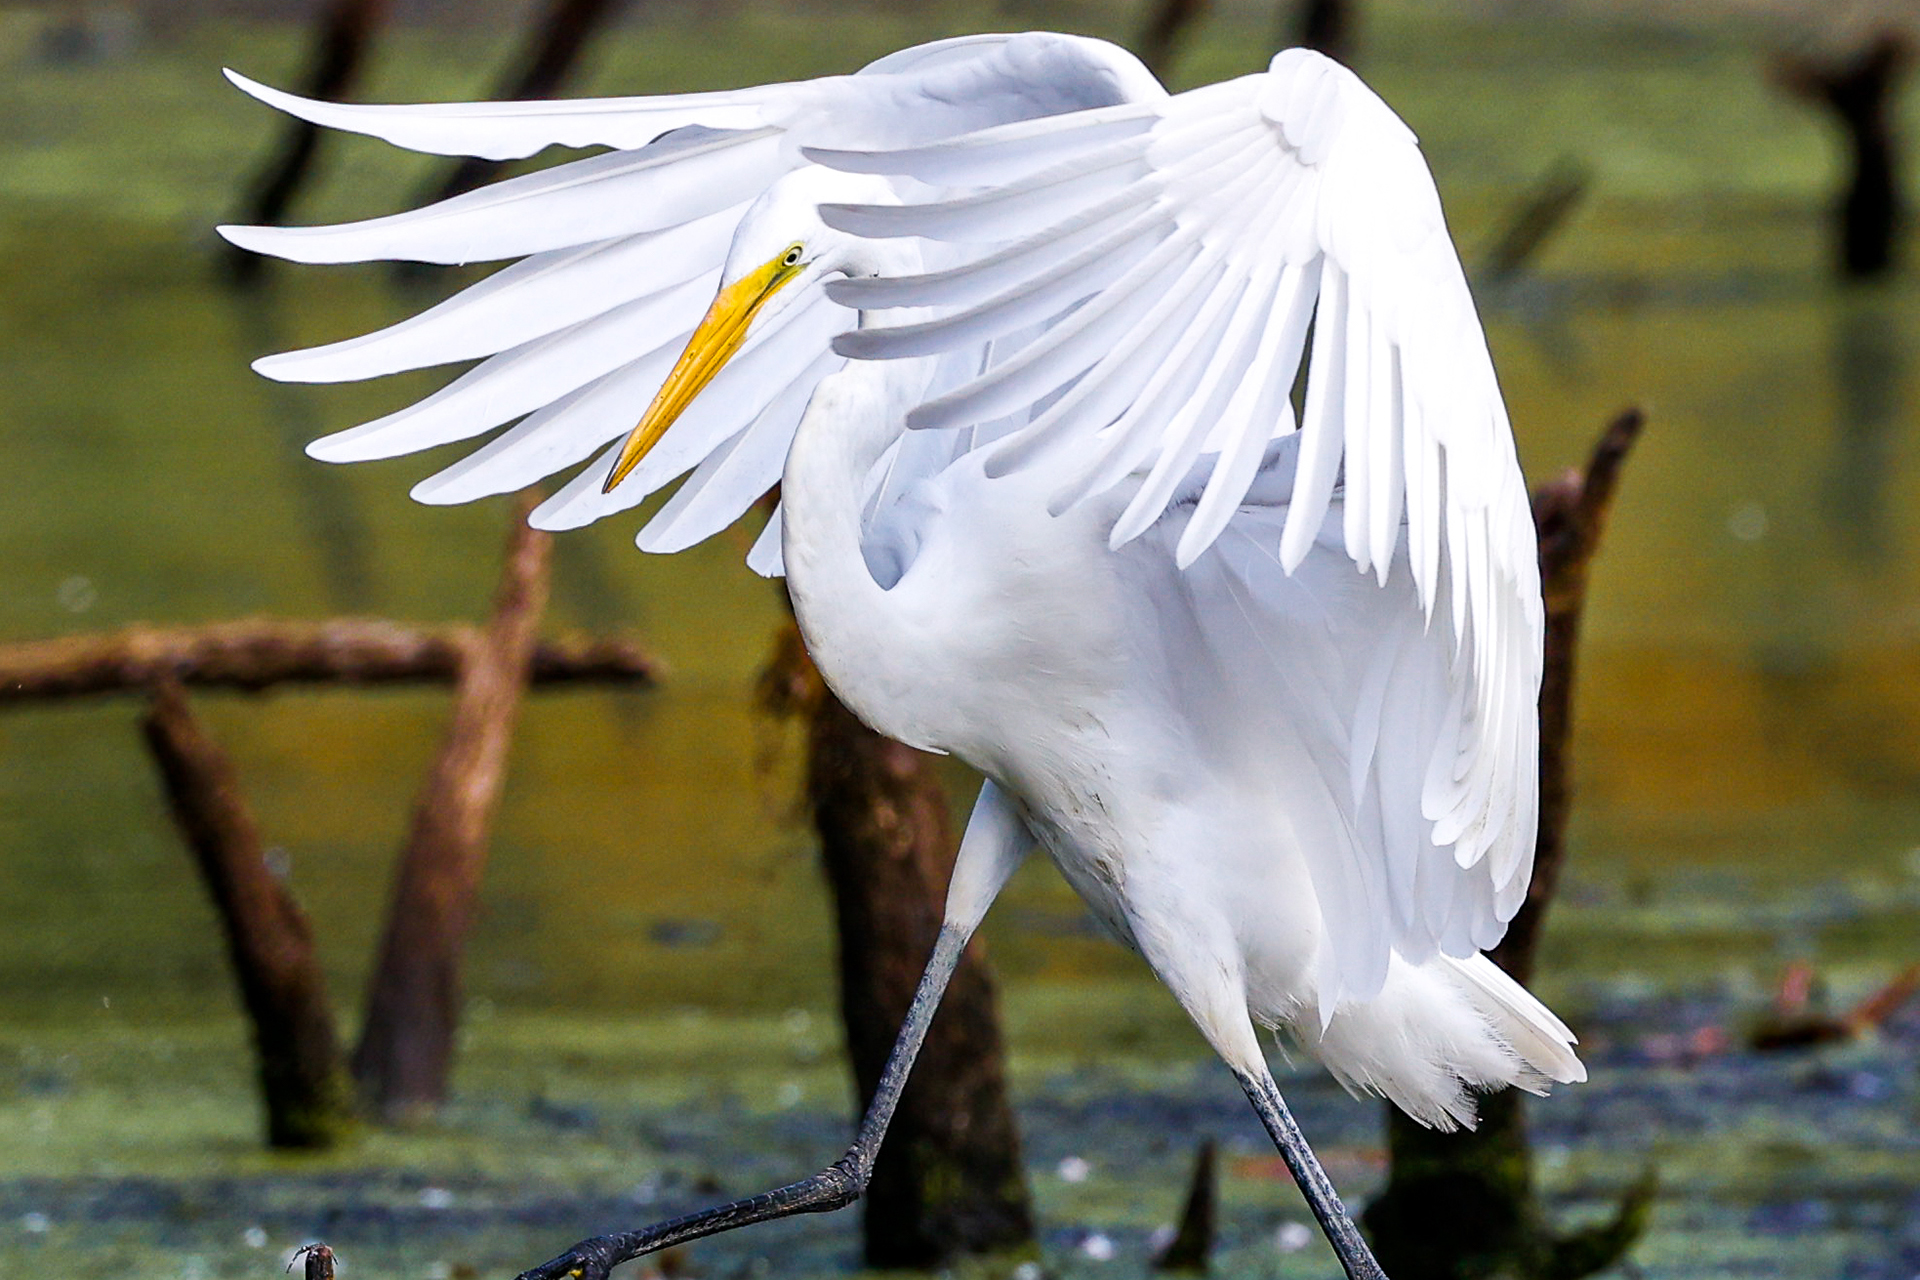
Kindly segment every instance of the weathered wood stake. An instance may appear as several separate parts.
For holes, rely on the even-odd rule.
[[[442,750],[420,792],[407,844],[401,856],[380,956],[370,984],[366,1017],[351,1067],[365,1108],[385,1121],[403,1122],[427,1115],[443,1100],[452,1061],[461,992],[460,971],[513,732],[526,683],[536,628],[546,603],[551,539],[525,526],[526,503],[515,514],[494,611],[483,639],[464,664]]]
[[[842,1009],[851,1063],[862,1111],[871,1099],[940,925],[945,886],[955,850],[945,796],[929,756],[876,734],[851,714],[821,682],[794,629],[787,629],[764,681],[765,703],[778,714],[804,716],[807,747],[806,789],[836,912]],[[1033,1229],[1016,1124],[1009,1107],[993,984],[978,940],[954,975],[891,1125],[863,1203],[865,1263],[880,1268],[932,1268],[967,1255],[999,1252],[1031,1244]]]
[[[1390,1106],[1386,1108],[1391,1170],[1388,1185],[1362,1215],[1381,1265],[1396,1280],[1477,1280],[1497,1276],[1525,1280],[1576,1280],[1617,1263],[1641,1234],[1656,1186],[1650,1172],[1629,1190],[1609,1222],[1565,1236],[1554,1233],[1536,1196],[1521,1094],[1511,1088],[1481,1099],[1478,1129],[1449,1134],[1426,1129]],[[1523,983],[1531,977],[1543,923],[1558,884],[1566,852],[1565,829],[1571,805],[1570,730],[1576,659],[1590,566],[1610,511],[1620,471],[1643,427],[1643,414],[1635,408],[1620,414],[1603,432],[1583,473],[1571,471],[1539,488],[1534,498],[1546,616],[1546,647],[1541,698],[1539,835],[1528,898],[1493,957]]]
[[[1832,65],[1794,57],[1777,60],[1774,79],[1790,93],[1831,110],[1847,141],[1849,168],[1834,209],[1835,262],[1842,275],[1857,279],[1876,277],[1895,266],[1906,213],[1899,170],[1900,156],[1894,130],[1893,102],[1896,88],[1912,58],[1907,38],[1891,30],[1878,34],[1852,56]]]
[[[376,618],[339,618],[315,622],[258,618],[185,627],[132,626],[118,631],[0,645],[0,705],[144,691],[159,680],[173,680],[187,687],[259,692],[285,684],[356,686],[454,681],[483,639],[480,629],[464,625],[417,626]],[[609,683],[654,684],[659,664],[631,640],[575,637],[540,640],[534,647],[529,670],[532,684]]]
[[[269,1144],[286,1149],[330,1146],[351,1124],[351,1098],[331,1005],[307,918],[280,877],[268,866],[260,836],[229,761],[192,712],[186,693],[176,681],[157,682],[141,730],[159,770],[172,816],[184,836],[215,907],[252,1032]]]
[[[1217,1173],[1216,1148],[1214,1141],[1207,1138],[1198,1148],[1191,1182],[1180,1222],[1173,1238],[1152,1260],[1153,1270],[1204,1275],[1209,1270],[1216,1231]]]

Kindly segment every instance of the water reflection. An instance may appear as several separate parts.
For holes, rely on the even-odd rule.
[[[324,586],[323,610],[332,613],[366,613],[372,607],[372,564],[366,523],[353,493],[305,455],[305,445],[331,429],[322,419],[310,387],[260,378],[256,381],[264,408],[262,416],[280,437],[281,479],[292,494],[303,539],[317,563]],[[234,364],[243,367],[262,354],[281,352],[291,346],[283,313],[286,295],[269,274],[249,286],[213,288],[229,304],[234,323]]]
[[[1845,554],[1868,567],[1883,565],[1892,551],[1889,496],[1894,480],[1906,355],[1896,297],[1883,288],[1860,286],[1847,291],[1834,310],[1830,354],[1836,397],[1832,460],[1824,475],[1823,508],[1831,531]]]
[[[1591,889],[1592,910],[1573,903],[1555,927],[1602,947],[1628,879],[1645,880],[1652,912],[1682,870],[1716,863],[1796,896],[1847,870],[1877,873],[1920,838],[1920,713],[1911,637],[1920,566],[1911,513],[1920,496],[1899,472],[1904,334],[1917,311],[1911,287],[1837,300],[1825,279],[1817,207],[1621,199],[1598,169],[1593,191],[1531,270],[1488,299],[1487,321],[1527,467],[1537,479],[1581,456],[1604,420],[1633,400],[1653,414],[1596,571],[1578,717],[1581,821],[1572,875]],[[379,270],[287,268],[258,300],[220,291],[193,248],[205,234],[131,212],[54,219],[0,212],[0,439],[16,482],[0,542],[11,575],[0,594],[0,626],[13,638],[152,620],[367,611],[417,618],[478,617],[492,588],[505,503],[427,510],[404,495],[440,458],[327,468],[300,453],[307,440],[404,404],[439,374],[340,388],[272,385],[244,367],[257,354],[366,332],[419,308]],[[752,682],[780,616],[774,591],[743,568],[744,534],[663,559],[631,549],[639,515],[558,539],[555,625],[639,632],[668,661],[672,682],[657,694],[542,694],[529,704],[505,799],[473,974],[475,993],[524,1006],[785,1008],[830,991],[828,927],[804,828],[792,823],[790,776],[756,770],[768,733],[750,708]],[[44,889],[0,898],[0,979],[33,999],[66,1000],[100,977],[186,1004],[220,983],[219,954],[178,922],[203,912],[119,706],[0,719],[0,829],[15,882]],[[353,990],[371,938],[367,889],[382,885],[419,773],[445,722],[443,692],[208,701],[274,842],[289,849],[343,990]],[[1462,100],[1403,70],[1400,86],[1445,177],[1451,215],[1463,244],[1485,244],[1514,200],[1498,174],[1543,172],[1539,155],[1479,171],[1458,159],[1535,136],[1493,137]],[[1011,983],[1134,977],[1126,957],[1072,931],[1078,906],[1040,867],[1019,881],[992,941]],[[363,189],[315,218],[361,214],[412,184],[372,145],[342,153]],[[1632,965],[1684,973],[1695,953],[1655,932],[1635,943]],[[183,60],[165,73],[196,86],[204,68]],[[250,142],[238,134],[219,163],[236,169]],[[660,922],[701,921],[699,946]],[[1622,963],[1612,947],[1591,953],[1596,969]]]

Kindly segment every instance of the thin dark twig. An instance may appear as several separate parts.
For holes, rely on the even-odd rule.
[[[334,0],[322,21],[301,90],[302,96],[335,101],[347,94],[361,70],[372,35],[384,17],[390,0]],[[279,149],[262,167],[241,204],[236,221],[252,224],[279,223],[309,176],[320,145],[321,129],[308,121],[288,119]],[[223,251],[223,262],[230,279],[239,284],[255,284],[263,275],[268,259],[229,244]]]
[[[1217,1176],[1216,1145],[1212,1139],[1205,1139],[1198,1147],[1190,1185],[1176,1234],[1151,1262],[1154,1270],[1170,1272],[1204,1273],[1209,1270],[1216,1232]]]

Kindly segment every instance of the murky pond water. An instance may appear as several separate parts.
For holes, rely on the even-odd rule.
[[[1559,20],[1489,22],[1382,4],[1367,70],[1422,134],[1471,261],[1530,184],[1564,156],[1591,167],[1594,193],[1525,279],[1482,296],[1530,474],[1575,462],[1607,416],[1632,400],[1652,411],[1596,573],[1580,697],[1577,846],[1540,986],[1593,1040],[1595,1083],[1537,1109],[1550,1190],[1592,1202],[1655,1157],[1670,1187],[1644,1258],[1651,1274],[1871,1274],[1915,1255],[1914,1025],[1898,1022],[1882,1042],[1803,1059],[1676,1064],[1660,1045],[1759,1012],[1781,963],[1812,958],[1842,1003],[1915,958],[1920,864],[1920,498],[1912,444],[1920,302],[1907,284],[1852,296],[1826,282],[1817,197],[1828,154],[1815,124],[1767,94],[1749,43]],[[780,614],[771,588],[744,570],[745,532],[672,558],[642,557],[623,519],[559,540],[553,623],[642,635],[672,672],[658,692],[538,694],[518,740],[469,970],[473,1002],[456,1103],[444,1125],[299,1163],[257,1153],[241,1035],[210,916],[166,819],[126,701],[6,712],[0,730],[0,1272],[76,1261],[185,1275],[266,1273],[251,1226],[272,1245],[317,1232],[357,1241],[369,1273],[517,1265],[582,1228],[682,1205],[796,1171],[831,1148],[843,1122],[825,905],[775,733],[751,711],[750,685]],[[298,453],[303,440],[402,404],[418,387],[277,388],[245,370],[251,356],[372,328],[418,306],[370,270],[289,269],[262,301],[238,303],[210,281],[208,232],[272,123],[215,79],[220,61],[283,80],[297,44],[279,28],[192,25],[104,66],[49,66],[36,56],[40,17],[0,9],[0,455],[0,639],[253,614],[471,618],[489,594],[505,506],[430,511],[404,498],[432,459],[329,470]],[[1076,1233],[1106,1231],[1128,1259],[1175,1203],[1188,1134],[1208,1127],[1249,1153],[1227,1180],[1233,1274],[1316,1274],[1324,1258],[1275,1250],[1274,1225],[1299,1217],[1231,1089],[1135,962],[1087,934],[1069,892],[1034,867],[991,923],[1038,1187],[1063,1268],[1095,1270]],[[351,1006],[378,930],[388,864],[446,707],[432,691],[201,699],[316,922],[337,997]],[[629,93],[835,70],[922,36],[1013,21],[957,8],[914,17],[672,19],[610,43],[588,87]],[[472,33],[396,32],[369,97],[472,96],[500,50]],[[387,210],[431,170],[367,143],[336,148],[306,215],[325,219]],[[1378,1161],[1376,1115],[1310,1075],[1295,1084],[1308,1125],[1362,1189]],[[808,1271],[844,1263],[851,1224],[809,1223],[710,1248],[715,1267],[746,1275],[796,1240]],[[1184,68],[1196,80],[1250,70],[1266,18],[1232,8]],[[1106,1171],[1083,1184],[1051,1173],[1071,1153]]]

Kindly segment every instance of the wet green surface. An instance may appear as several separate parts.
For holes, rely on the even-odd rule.
[[[1917,298],[1906,284],[1848,297],[1827,284],[1819,214],[1832,153],[1816,122],[1768,93],[1756,37],[1378,5],[1366,71],[1421,133],[1471,263],[1528,186],[1564,156],[1591,167],[1595,190],[1526,280],[1481,295],[1530,474],[1574,462],[1607,415],[1636,399],[1653,411],[1596,575],[1580,713],[1578,847],[1540,988],[1589,1035],[1596,1081],[1537,1109],[1548,1189],[1574,1206],[1597,1203],[1652,1155],[1668,1175],[1643,1267],[1650,1275],[1906,1275],[1919,1265],[1912,1025],[1877,1043],[1805,1058],[1679,1060],[1688,1033],[1756,1015],[1782,962],[1815,959],[1842,1004],[1914,957],[1920,882],[1920,535],[1911,439]],[[846,1101],[833,1018],[828,920],[804,831],[789,822],[790,762],[758,770],[772,734],[750,711],[750,682],[779,614],[770,587],[744,571],[745,532],[667,560],[631,550],[632,519],[560,539],[555,622],[642,634],[672,668],[662,692],[539,696],[520,733],[470,964],[471,1008],[455,1103],[442,1125],[295,1162],[257,1151],[244,1045],[209,915],[162,811],[125,702],[6,713],[0,733],[0,1277],[48,1268],[264,1277],[286,1243],[325,1234],[362,1275],[438,1276],[519,1267],[578,1235],[786,1176],[835,1149]],[[216,78],[221,62],[284,82],[298,45],[278,27],[192,24],[101,66],[49,66],[36,56],[44,19],[0,8],[0,447],[9,483],[0,528],[0,639],[255,613],[472,617],[488,594],[505,507],[425,510],[403,496],[433,459],[330,470],[299,455],[299,442],[406,402],[428,379],[340,389],[274,387],[245,370],[252,355],[369,329],[417,307],[372,271],[288,269],[262,304],[239,305],[210,283],[208,231],[275,122]],[[1232,1089],[1134,961],[1086,933],[1068,890],[1032,868],[991,923],[1050,1258],[1069,1270],[1138,1272],[1148,1230],[1172,1215],[1195,1131],[1227,1135],[1231,1275],[1327,1274],[1324,1254],[1277,1250],[1273,1230],[1300,1215]],[[434,692],[203,699],[314,919],[337,997],[351,1008],[377,931],[387,866],[446,705]],[[841,70],[902,43],[1015,20],[950,6],[918,17],[750,17],[723,28],[680,18],[626,31],[602,51],[583,90],[637,93]],[[385,47],[367,97],[405,99],[481,94],[503,49],[476,33],[400,30]],[[304,215],[318,220],[388,211],[434,166],[357,141],[333,148]],[[850,1263],[853,1223],[822,1220],[700,1249],[710,1274],[818,1272]],[[1308,1075],[1291,1087],[1342,1181],[1362,1192],[1378,1174],[1376,1114]],[[1256,69],[1269,32],[1264,12],[1231,10],[1180,69],[1192,81]],[[1106,1265],[1079,1247],[1090,1230],[1116,1242]],[[1082,1183],[1056,1174],[1069,1154],[1093,1165]],[[1068,11],[1096,31],[1108,10]]]

